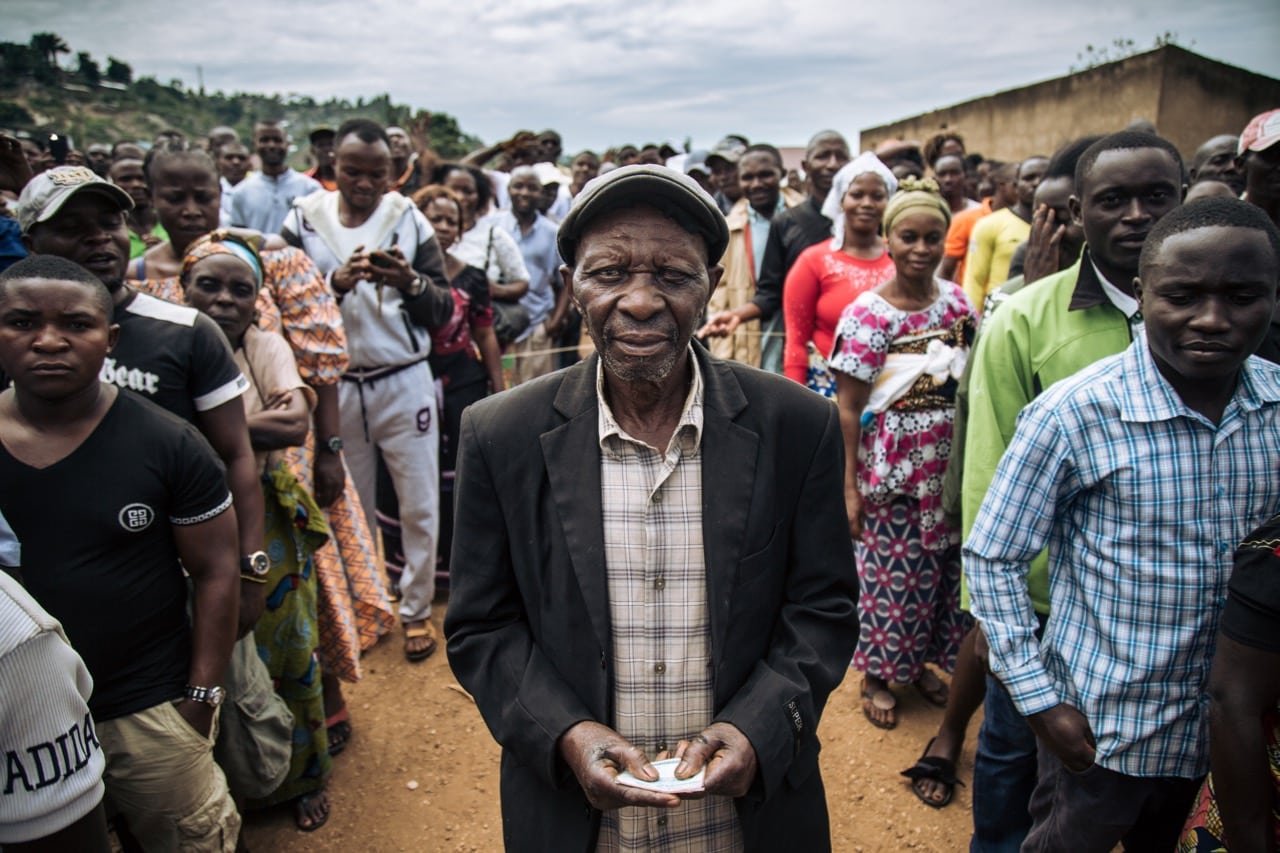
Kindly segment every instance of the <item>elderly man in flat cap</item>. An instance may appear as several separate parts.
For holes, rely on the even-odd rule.
[[[843,510],[841,433],[837,410],[829,402],[780,377],[712,357],[691,339],[719,277],[729,231],[714,201],[688,177],[658,165],[617,168],[587,184],[558,230],[563,275],[597,350],[588,360],[472,406],[462,418],[451,600],[445,625],[450,663],[503,749],[500,785],[507,850],[829,850],[829,828],[815,733],[825,701],[845,672],[857,636],[855,568]],[[653,790],[636,784],[674,782],[694,791]]]

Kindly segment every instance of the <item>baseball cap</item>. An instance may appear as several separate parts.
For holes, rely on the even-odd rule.
[[[557,235],[557,244],[561,258],[571,265],[574,261],[579,239],[589,224],[604,213],[634,205],[663,202],[677,207],[691,218],[706,243],[710,262],[715,263],[722,257],[729,241],[728,225],[715,202],[692,178],[663,166],[637,164],[618,168],[589,181],[575,199],[569,212],[561,223]]]
[[[694,150],[688,154],[683,163],[683,170],[685,174],[690,174],[697,171],[709,176],[710,171],[706,164],[709,154],[707,150]]]
[[[568,183],[568,179],[560,171],[555,165],[549,162],[541,162],[534,165],[533,167],[540,185],[545,186],[552,184],[561,184]]]
[[[331,139],[336,137],[336,131],[332,127],[324,126],[320,126],[311,130],[309,134],[308,139],[311,144],[316,144],[322,139],[329,138]]]
[[[743,155],[748,147],[740,138],[729,136],[719,141],[707,154],[705,162],[710,163],[711,159],[720,158],[731,164],[736,164]]]
[[[1280,141],[1280,109],[1273,109],[1256,116],[1250,121],[1242,133],[1239,140],[1238,154],[1242,154],[1246,151],[1263,151]]]
[[[71,197],[79,193],[92,193],[105,197],[119,206],[121,210],[130,210],[134,206],[130,195],[119,187],[100,178],[89,168],[82,166],[60,166],[43,172],[32,178],[23,189],[16,206],[17,217],[23,232],[27,234],[34,225],[50,220]]]

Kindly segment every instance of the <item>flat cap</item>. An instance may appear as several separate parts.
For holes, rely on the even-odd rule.
[[[557,236],[557,244],[561,258],[568,264],[574,264],[579,239],[590,223],[604,213],[633,206],[649,205],[664,211],[673,207],[686,217],[706,243],[708,261],[713,264],[720,262],[729,241],[729,230],[724,217],[713,199],[690,177],[665,166],[644,164],[617,168],[590,181],[574,200],[572,207],[560,225]]]

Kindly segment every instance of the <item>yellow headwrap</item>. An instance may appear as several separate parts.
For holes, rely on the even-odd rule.
[[[934,216],[941,220],[945,226],[949,226],[951,219],[951,213],[949,205],[941,195],[937,183],[931,178],[918,179],[907,177],[900,183],[898,192],[891,198],[886,207],[883,220],[884,233],[888,234],[896,221],[906,215],[923,214]]]

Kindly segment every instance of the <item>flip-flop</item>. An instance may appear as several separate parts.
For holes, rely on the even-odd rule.
[[[294,801],[294,812],[295,824],[300,831],[307,832],[313,832],[326,824],[329,816],[328,810],[321,816],[309,824],[304,823],[308,816],[303,813],[311,801],[324,796],[323,790],[297,796]]]
[[[949,687],[936,675],[925,669],[925,674],[914,682],[914,687],[925,700],[936,707],[945,708],[949,697]],[[925,687],[923,683],[926,676],[931,677],[936,686]]]
[[[957,778],[955,763],[948,759],[927,755],[936,739],[930,739],[920,759],[910,768],[901,772],[902,775],[912,780],[911,790],[920,801],[933,808],[940,809],[949,804],[953,798],[955,786],[965,784]],[[946,793],[942,800],[934,800],[927,797],[921,792],[916,783],[928,779],[946,786]]]
[[[343,708],[326,719],[326,726],[328,735],[329,753],[331,757],[336,756],[344,750],[350,740],[352,733],[348,709],[344,706]]]
[[[863,701],[862,710],[868,721],[875,727],[886,730],[891,730],[895,728],[897,723],[896,717],[890,722],[883,722],[873,717],[869,711],[866,703],[870,702],[873,707],[881,711],[896,711],[896,699],[888,688],[867,689],[865,680],[861,694]],[[883,697],[888,697],[886,701]]]
[[[411,628],[405,627],[405,657],[409,662],[414,663],[423,661],[430,657],[436,650],[438,645],[434,628],[429,620],[423,628]],[[429,639],[428,645],[420,649],[411,651],[408,646],[408,641],[425,637]]]

